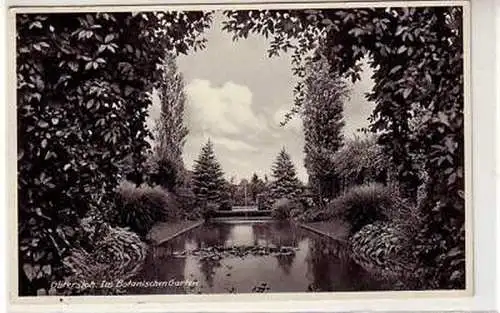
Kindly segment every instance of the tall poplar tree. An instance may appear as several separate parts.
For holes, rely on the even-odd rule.
[[[305,156],[305,167],[309,175],[309,184],[318,196],[327,198],[334,197],[338,190],[338,185],[332,162],[332,156],[343,144],[343,134],[342,130],[344,125],[343,114],[343,105],[349,94],[349,90],[345,81],[337,75],[330,72],[330,67],[327,59],[319,54],[315,59],[307,63],[306,70],[306,77],[304,81],[306,90],[304,99],[302,115],[304,130],[305,144],[304,148]]]
[[[155,147],[155,156],[157,165],[156,182],[169,189],[173,189],[177,185],[181,184],[184,170],[184,165],[182,159],[182,151],[188,131],[183,120],[186,97],[184,90],[184,83],[182,75],[178,71],[174,55],[167,55],[162,64],[162,78],[158,87],[158,94],[160,101],[161,110],[160,117],[156,120],[155,129],[156,146]]]
[[[226,200],[227,196],[225,180],[223,176],[224,174],[220,164],[216,158],[212,142],[209,139],[206,144],[202,147],[201,152],[198,158],[195,162],[192,180],[193,191],[199,204],[204,205],[210,202],[219,205]]]

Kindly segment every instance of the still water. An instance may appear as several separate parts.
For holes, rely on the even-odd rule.
[[[286,222],[262,221],[232,221],[207,223],[156,247],[152,247],[142,271],[133,281],[141,281],[175,282],[184,281],[191,285],[164,286],[152,288],[129,288],[129,294],[229,293],[268,292],[345,291],[366,291],[391,289],[387,282],[383,282],[364,270],[351,260],[345,243],[322,236]]]

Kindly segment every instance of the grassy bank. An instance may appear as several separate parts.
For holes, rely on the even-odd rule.
[[[185,221],[169,222],[165,222],[157,224],[151,229],[146,238],[152,243],[158,245],[171,239],[183,233],[199,226],[203,224],[203,220],[197,220],[193,221],[189,220],[183,220]]]
[[[349,230],[348,226],[344,223],[338,220],[331,220],[329,221],[316,222],[302,223],[298,223],[299,226],[306,229],[311,231],[331,238],[340,241],[347,242],[349,238]]]

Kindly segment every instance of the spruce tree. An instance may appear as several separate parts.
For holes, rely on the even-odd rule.
[[[216,158],[212,143],[209,139],[206,144],[202,147],[201,152],[198,158],[195,162],[192,180],[193,191],[200,205],[205,205],[209,203],[220,205],[227,200],[227,193],[224,175],[221,166]]]
[[[286,198],[292,199],[297,197],[301,192],[301,184],[296,175],[296,171],[289,154],[286,151],[284,147],[278,155],[274,164],[273,163],[272,172],[273,181],[271,185],[271,192],[273,199]]]

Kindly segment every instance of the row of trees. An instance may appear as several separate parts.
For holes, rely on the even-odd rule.
[[[243,179],[239,185],[235,185],[233,181],[229,181],[224,178],[224,173],[220,164],[216,157],[212,141],[208,140],[206,144],[202,147],[199,157],[195,162],[191,176],[191,187],[196,198],[197,206],[205,207],[209,204],[225,209],[229,209],[234,205],[255,204],[269,208],[272,199],[278,199],[283,197],[294,198],[303,192],[303,186],[297,177],[296,171],[290,156],[284,148],[279,153],[272,167],[272,178],[270,182],[266,175],[263,181],[255,172],[250,181]]]

